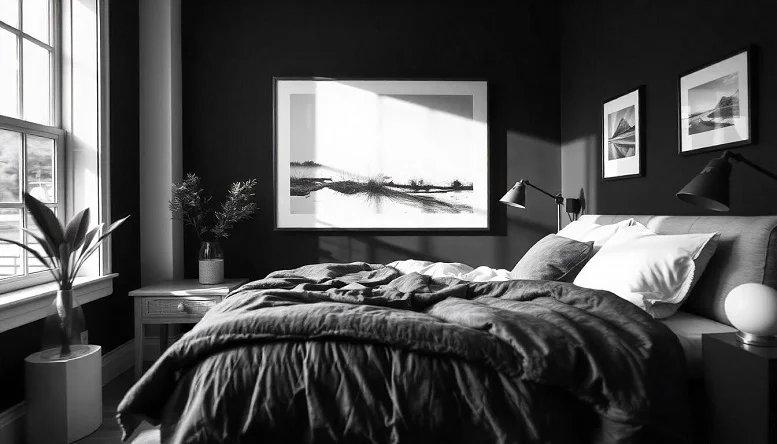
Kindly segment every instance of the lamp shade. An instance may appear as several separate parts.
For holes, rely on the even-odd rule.
[[[776,342],[777,328],[777,290],[765,285],[754,283],[746,283],[735,288],[727,295],[724,305],[726,314],[731,324],[741,332],[757,338],[772,338]]]
[[[500,200],[500,202],[513,207],[521,208],[525,208],[525,185],[523,181],[518,181]]]
[[[729,211],[729,182],[731,170],[731,165],[726,157],[722,157],[711,160],[699,174],[677,193],[677,197],[681,200],[704,208],[716,211]]]

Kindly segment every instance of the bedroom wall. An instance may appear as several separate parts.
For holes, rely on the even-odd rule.
[[[604,0],[595,2],[563,1],[561,11],[561,101],[562,173],[565,194],[585,189],[591,213],[614,214],[704,214],[705,210],[680,202],[674,194],[703,168],[707,161],[720,155],[721,151],[681,157],[677,155],[677,76],[751,44],[757,45],[757,61],[753,68],[758,77],[757,92],[760,99],[755,111],[759,124],[754,133],[758,139],[755,144],[735,149],[746,157],[773,171],[777,171],[777,126],[772,124],[777,118],[777,110],[771,103],[777,95],[777,34],[774,29],[777,5],[773,0],[753,0],[735,3],[713,0],[630,2],[626,8],[623,1]],[[601,143],[600,114],[603,100],[645,84],[646,177],[604,182],[599,180],[601,173]],[[777,190],[777,183],[743,165],[734,165],[731,184],[731,215],[777,214],[777,200],[771,198]]]
[[[559,189],[559,53],[557,1],[521,1],[518,10],[495,1],[484,1],[464,7],[452,2],[426,1],[402,2],[301,2],[187,1],[182,6],[184,172],[195,172],[201,176],[205,190],[221,197],[231,181],[258,178],[257,200],[261,209],[254,220],[239,226],[227,244],[227,276],[261,277],[269,271],[320,261],[353,261],[387,262],[409,257],[511,268],[520,256],[539,238],[555,230],[554,202],[538,193],[529,195],[531,210],[509,210],[497,201],[513,182],[524,177],[554,192]],[[482,234],[343,235],[273,232],[273,201],[272,76],[313,76],[363,78],[482,78],[489,81],[491,201],[491,233]],[[188,232],[185,252],[186,276],[195,277],[198,242]]]
[[[110,82],[111,206],[112,215],[116,219],[128,214],[133,215],[112,237],[112,261],[114,271],[120,274],[114,281],[114,294],[83,306],[91,343],[101,345],[104,354],[133,338],[133,305],[126,293],[138,287],[140,282],[139,239],[138,108],[138,1],[111,1],[110,12]],[[0,333],[0,379],[3,383],[0,389],[0,412],[24,400],[24,357],[39,350],[42,331],[42,320]]]

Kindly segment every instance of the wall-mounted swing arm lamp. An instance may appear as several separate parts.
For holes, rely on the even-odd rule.
[[[716,211],[728,211],[730,202],[729,195],[729,189],[730,175],[732,168],[731,162],[734,161],[745,164],[765,175],[777,181],[777,175],[757,165],[740,154],[729,151],[725,151],[719,158],[712,159],[701,172],[676,194],[679,199],[685,202]]]
[[[526,186],[533,188],[542,193],[554,199],[557,206],[557,233],[561,228],[561,222],[562,206],[565,200],[560,193],[554,195],[542,189],[531,183],[525,179],[521,179],[500,199],[500,202],[513,207],[524,209],[526,199],[525,194]],[[570,216],[571,221],[574,214],[575,221],[580,211],[580,199],[567,199],[566,210]]]
[[[727,296],[724,303],[725,312],[732,325],[738,329],[737,339],[746,345],[777,347],[777,289],[758,283],[745,283],[733,289]],[[777,181],[777,175],[749,161],[740,154],[727,151],[718,158],[711,160],[699,174],[677,193],[677,197],[685,202],[700,206],[707,209],[718,211],[729,211],[729,184],[732,167],[731,161],[742,163]]]

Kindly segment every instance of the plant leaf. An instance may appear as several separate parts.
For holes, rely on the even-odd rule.
[[[30,236],[34,238],[42,247],[48,258],[52,260],[52,263],[56,264],[56,259],[58,259],[58,255],[54,254],[53,250],[47,240],[39,236],[31,230],[23,227],[19,227],[22,231],[26,233]]]
[[[127,216],[110,225],[100,236],[88,250],[84,253],[82,253],[77,263],[74,268],[73,277],[75,277],[83,264],[99,247],[103,239],[104,239],[108,236],[117,228],[131,216]]]
[[[65,233],[65,240],[70,247],[70,251],[74,251],[81,247],[90,222],[90,212],[88,207],[74,216],[68,224]]]
[[[0,241],[9,243],[18,246],[32,254],[41,262],[54,277],[57,281],[57,282],[61,284],[60,276],[54,273],[53,268],[37,251],[31,248],[24,244],[10,239],[0,238]]]
[[[104,225],[105,224],[101,223],[99,225],[95,227],[86,234],[83,244],[83,251],[87,250],[91,245],[92,241],[100,230],[101,230]]]
[[[99,225],[95,227],[86,234],[84,242],[78,256],[75,260],[76,267],[78,267],[82,260],[90,249],[92,245],[92,242],[100,231],[104,227],[104,223],[100,223]]]
[[[47,207],[42,203],[27,193],[24,193],[24,201],[36,224],[53,249],[58,250],[64,239],[63,229],[53,211]]]

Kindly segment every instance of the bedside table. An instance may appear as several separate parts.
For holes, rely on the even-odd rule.
[[[736,333],[720,333],[702,335],[702,348],[708,409],[707,423],[710,428],[709,432],[710,442],[721,443],[734,443],[763,444],[777,442],[777,348],[750,346],[737,342]]]
[[[149,324],[160,324],[160,354],[168,347],[168,324],[188,324],[197,323],[207,311],[219,302],[233,290],[248,282],[248,279],[228,279],[223,284],[209,285],[200,284],[196,278],[190,280],[164,281],[129,292],[129,296],[134,297],[135,313],[135,378],[137,379],[142,375],[143,357],[143,326]]]

